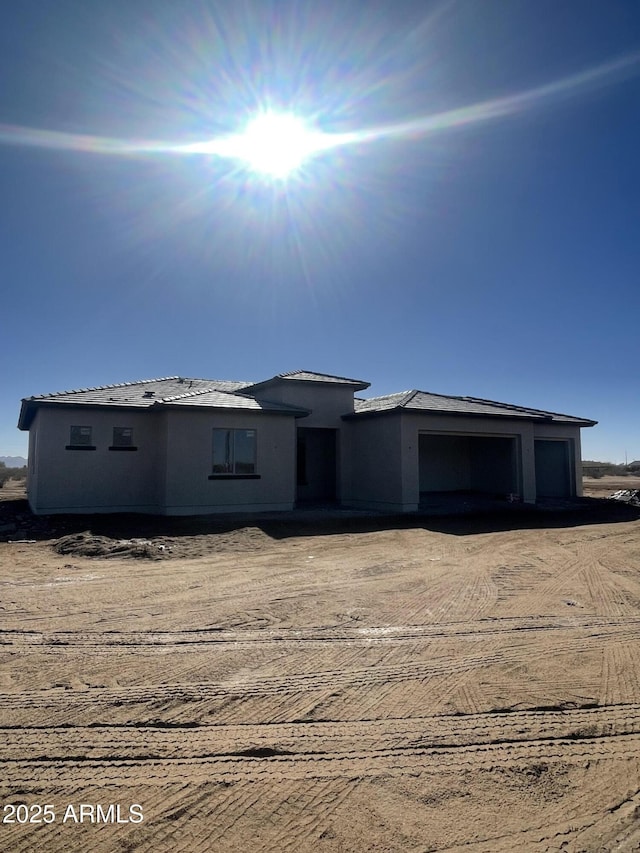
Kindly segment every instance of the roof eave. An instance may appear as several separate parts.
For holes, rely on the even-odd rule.
[[[595,426],[599,422],[585,419],[569,419],[565,420],[555,419],[550,416],[546,417],[537,417],[533,415],[509,415],[498,413],[466,412],[411,408],[401,404],[394,407],[376,410],[355,411],[342,416],[342,420],[349,420],[371,416],[381,416],[399,412],[403,412],[420,415],[466,417],[477,419],[482,418],[489,418],[495,420],[514,420],[527,422],[574,426],[582,428]]]
[[[49,399],[26,398],[22,400],[18,424],[18,429],[28,431],[39,408],[56,408],[63,407],[71,409],[123,409],[129,411],[136,411],[145,412],[153,408],[155,404],[147,405],[140,405],[136,403],[127,403],[119,401],[97,402],[98,401],[85,402]]]
[[[21,407],[17,426],[19,430],[28,431],[35,415],[36,407],[30,405],[32,401],[27,398],[23,398],[21,402]]]
[[[365,390],[370,387],[370,383],[362,381],[348,381],[340,382],[325,380],[299,379],[294,376],[277,376],[242,388],[242,392],[252,394],[263,389],[282,382],[294,382],[311,386],[340,387],[349,388],[355,392]]]

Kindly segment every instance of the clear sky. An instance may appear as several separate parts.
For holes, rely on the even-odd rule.
[[[640,4],[635,0],[359,0],[107,0],[21,0],[0,10],[0,226],[1,292],[0,455],[26,455],[27,436],[15,428],[22,396],[167,375],[256,381],[287,370],[306,369],[369,380],[375,395],[410,389],[482,397],[593,418],[601,425],[583,431],[583,457],[616,461],[640,458],[640,397],[638,389],[640,306]],[[264,176],[200,143],[228,138],[264,109],[297,115],[335,144],[311,157],[287,179]]]

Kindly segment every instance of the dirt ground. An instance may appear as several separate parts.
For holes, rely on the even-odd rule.
[[[0,543],[0,851],[101,853],[206,851],[358,853],[362,851],[440,851],[471,853],[639,851],[640,837],[640,511],[593,498],[577,510],[447,519],[390,519],[340,515],[332,519],[209,526],[201,521],[61,519],[48,527],[29,518],[19,490],[0,491],[0,525],[9,540]],[[102,541],[141,547],[84,557],[71,545]],[[615,485],[587,480],[588,494],[603,495]],[[65,554],[54,550],[62,538],[71,544]]]

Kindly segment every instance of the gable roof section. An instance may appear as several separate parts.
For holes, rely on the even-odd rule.
[[[598,422],[568,415],[540,410],[471,397],[441,395],[415,390],[363,400],[356,398],[354,405],[355,409],[354,414],[344,416],[348,418],[355,418],[368,414],[372,415],[401,410],[440,414],[494,417],[572,424],[579,426],[593,426]]]
[[[249,385],[245,382],[222,380],[193,379],[175,376],[169,377],[72,390],[23,399],[18,426],[22,430],[28,429],[38,407],[62,405],[100,407],[129,407],[137,409],[146,409],[173,406],[206,406],[231,410],[251,410],[269,412],[277,412],[301,416],[309,413],[305,410],[283,404],[257,400],[237,392]]]
[[[298,370],[279,374],[269,379],[249,385],[244,389],[247,393],[251,393],[285,381],[294,381],[306,383],[313,383],[336,386],[339,385],[348,387],[355,391],[359,390],[363,390],[369,387],[370,383],[360,380],[309,371]]]

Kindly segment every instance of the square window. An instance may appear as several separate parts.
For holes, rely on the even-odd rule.
[[[132,428],[122,427],[113,427],[113,447],[129,447],[133,445],[133,432]]]
[[[90,446],[92,443],[92,426],[70,426],[70,445],[75,446]]]
[[[214,475],[256,475],[256,447],[257,441],[256,430],[224,429],[213,429],[213,465],[212,469]]]

